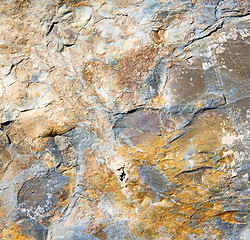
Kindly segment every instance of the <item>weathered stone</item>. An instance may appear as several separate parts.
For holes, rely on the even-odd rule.
[[[19,192],[17,197],[18,203],[18,207],[23,214],[32,219],[38,220],[39,218],[48,217],[46,214],[52,210],[57,200],[55,196],[56,191],[60,189],[67,183],[67,179],[65,176],[57,174],[51,174],[44,177],[31,179],[23,184]]]
[[[0,147],[3,147],[9,144],[10,142],[6,134],[2,131],[0,131]]]
[[[0,5],[0,83],[0,239],[38,240],[81,239],[113,240],[118,239],[176,239],[180,240],[197,239],[247,240],[249,233],[249,71],[249,10],[246,2],[233,0],[225,1],[133,0],[58,0],[52,1],[18,0],[3,0]]]
[[[160,193],[161,192],[166,192],[171,186],[171,182],[169,182],[167,178],[164,174],[164,173],[159,170],[154,169],[153,167],[148,167],[143,165],[138,167],[139,169],[139,175],[142,180],[143,183],[147,184],[156,191]]]

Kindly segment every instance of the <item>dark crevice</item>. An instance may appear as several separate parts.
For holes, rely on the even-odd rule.
[[[124,116],[124,115],[133,113],[140,110],[144,109],[142,105],[140,106],[138,106],[125,112],[112,113],[114,114],[110,113],[114,116]]]
[[[187,128],[186,127],[191,125],[200,114],[206,111],[215,110],[222,106],[226,105],[227,104],[227,100],[224,94],[223,97],[223,102],[220,103],[215,106],[209,107],[210,106],[202,108],[195,112],[190,121],[183,126],[183,128]]]
[[[5,188],[1,188],[0,191],[4,191],[10,188],[8,187],[3,187]]]
[[[224,23],[227,18],[239,18],[247,16],[250,14],[249,12],[243,13],[237,10],[229,10],[224,12],[229,13],[239,13],[236,15],[226,16],[222,16],[222,17],[218,19],[216,16],[217,20],[214,24],[208,26],[204,29],[203,30],[203,35],[199,37],[193,39],[188,42],[184,47],[185,48],[187,47],[196,41],[199,40],[203,39],[210,36],[214,33],[219,29],[223,27]],[[218,6],[221,1],[219,1],[215,9],[215,16],[217,15],[218,7]],[[214,28],[213,27],[215,24],[214,29],[211,29],[209,32],[209,28]],[[220,20],[222,22],[219,22]],[[207,33],[205,32],[208,31]],[[219,23],[215,23],[217,22]],[[216,25],[217,24],[217,27]]]
[[[34,108],[30,108],[30,109],[21,110],[20,113],[27,112],[33,110],[34,110]]]
[[[243,213],[248,214],[248,211],[233,210],[227,210],[229,211],[224,211],[215,215],[211,216],[212,217],[219,217],[225,214],[234,213],[241,213],[245,214]]]
[[[205,108],[200,110],[196,112],[195,112],[190,121],[189,121],[182,127],[185,128],[191,125],[197,118],[200,114],[206,111],[213,110],[217,109],[217,107],[213,107],[215,108]]]
[[[8,140],[8,144],[11,144],[12,142],[10,138],[7,134],[5,134]]]
[[[56,171],[55,172],[62,174],[66,173],[64,172],[69,172],[76,167],[80,165],[77,164],[73,165],[68,168],[61,171],[60,170],[60,166],[64,164],[63,163],[62,161],[56,168]]]
[[[195,41],[203,39],[210,36],[214,33],[219,29],[223,27],[224,22],[224,18],[221,23],[217,23],[219,24],[213,29],[207,33],[204,33],[204,35],[193,39],[187,43],[184,47],[185,48],[195,42]]]
[[[138,106],[125,112],[111,113],[113,115],[111,116],[118,117],[116,120],[114,125],[113,128],[117,127],[116,126],[117,121],[118,121],[122,118],[127,115],[132,114],[138,111],[144,111],[142,110],[149,111],[158,111],[162,109],[154,108],[146,107],[142,105],[138,105]]]
[[[51,33],[54,27],[58,22],[52,22],[52,24],[50,26],[48,31],[46,35],[47,36]]]
[[[43,138],[50,137],[54,137],[58,135],[56,131],[55,132],[53,128],[51,131],[42,136]]]
[[[9,167],[14,161],[14,159],[12,159],[6,166],[4,170],[2,170],[2,173],[6,172],[9,168]]]
[[[229,18],[239,18],[244,17],[250,15],[250,12],[246,12],[246,13],[239,15],[226,16]]]
[[[183,132],[177,135],[170,139],[171,140],[167,143],[169,144],[173,143],[173,142],[181,137],[185,132],[183,130]]]
[[[201,154],[214,154],[212,152],[203,150],[204,151],[199,151],[196,153]]]
[[[121,127],[119,125],[119,121],[125,117],[127,115],[132,114],[138,111],[139,111],[147,109],[142,106],[137,106],[137,107],[127,111],[128,112],[124,112],[112,114],[114,118],[113,121],[113,126],[112,128],[115,134],[115,138],[117,137],[121,129]]]
[[[73,127],[71,128],[65,132],[61,133],[59,133],[54,129],[53,128],[50,132],[43,134],[45,135],[40,136],[43,138],[50,137],[60,136],[74,129],[76,127]]]
[[[125,170],[124,172],[124,167],[122,167],[116,170],[119,172],[120,172],[119,177],[119,178],[122,182],[125,178],[126,176]]]
[[[223,0],[219,0],[216,5],[215,8],[215,9],[214,13],[216,18],[217,18],[217,12],[219,8],[219,6]]]
[[[9,72],[5,75],[7,76],[10,75],[13,69],[13,68],[17,66],[25,60],[26,60],[26,58],[22,58],[22,59],[15,63],[11,65]]]
[[[192,173],[200,171],[203,171],[209,169],[213,169],[213,167],[204,166],[199,168],[189,170],[183,171],[175,176],[176,177],[178,177],[183,174],[188,173]]]
[[[0,130],[3,131],[5,127],[9,126],[12,122],[15,122],[13,121],[5,121],[7,122],[1,123],[1,127]]]

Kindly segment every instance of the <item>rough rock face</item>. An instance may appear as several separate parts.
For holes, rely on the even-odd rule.
[[[95,240],[169,239],[184,240],[193,239],[248,240],[250,235],[249,222],[249,110],[250,40],[248,2],[243,0],[160,0],[2,0],[0,4],[0,156],[0,239],[75,240]]]

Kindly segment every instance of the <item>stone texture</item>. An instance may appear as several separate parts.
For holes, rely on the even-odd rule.
[[[229,0],[208,1],[130,0],[125,1],[117,0],[2,0],[0,4],[0,156],[0,239],[37,240],[136,239],[177,240],[200,239],[249,240],[249,114],[249,7],[247,1]]]

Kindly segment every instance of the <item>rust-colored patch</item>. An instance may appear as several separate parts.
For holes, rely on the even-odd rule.
[[[85,231],[87,233],[93,235],[101,240],[106,240],[108,238],[107,234],[103,231],[107,226],[108,224],[105,222],[99,223],[94,220],[96,219],[91,219],[89,222],[87,227]]]
[[[125,54],[127,55],[123,57],[119,62],[117,68],[119,70],[118,75],[117,73],[118,79],[117,84],[124,87],[128,87],[130,89],[138,88],[137,86],[141,83],[143,78],[149,71],[151,69],[155,66],[155,58],[159,51],[159,49],[153,46],[146,46],[148,47],[143,47],[132,51]]]
[[[58,2],[58,6],[61,6],[66,4],[67,5],[75,7],[90,6],[91,6],[91,4],[89,0],[59,0]]]
[[[52,222],[56,220],[61,218],[63,213],[62,213],[59,211],[56,210],[61,209],[67,209],[67,207],[70,203],[72,201],[72,197],[74,192],[75,171],[75,168],[70,169],[68,168],[64,168],[63,170],[63,174],[69,178],[67,179],[69,179],[67,183],[64,187],[60,189],[55,193],[55,197],[57,198],[57,202],[53,209],[53,213],[55,214],[52,219],[49,220]]]
[[[231,173],[230,161],[231,163],[233,155],[224,157],[223,153],[226,149],[221,148],[222,127],[226,127],[230,132],[230,124],[225,117],[216,111],[208,111],[201,114],[188,128],[185,134],[175,140],[166,148],[167,143],[163,136],[153,139],[149,139],[133,148],[124,147],[120,149],[119,154],[128,163],[132,166],[127,171],[129,178],[125,189],[133,195],[133,206],[137,208],[140,214],[137,216],[132,215],[134,220],[130,225],[130,229],[136,234],[150,238],[154,238],[163,234],[163,230],[159,231],[160,228],[164,227],[164,234],[174,239],[188,239],[189,234],[203,235],[204,231],[201,226],[204,223],[217,216],[221,216],[223,221],[232,222],[234,213],[224,213],[223,207],[220,202],[209,202],[213,189],[226,185]],[[149,166],[156,166],[163,171],[172,184],[171,188],[161,196],[160,200],[156,199],[149,186],[142,182],[139,176],[137,167],[145,164]],[[215,151],[220,160],[216,162],[212,159]],[[189,161],[185,160],[189,151]]]
[[[25,15],[25,11],[28,7],[30,3],[30,0],[15,0],[11,1],[3,1],[1,2],[0,11],[3,15],[4,14],[14,17],[12,18],[18,17],[22,17],[22,15]]]
[[[21,230],[19,226],[12,222],[8,228],[3,228],[1,233],[0,236],[2,240],[32,240],[34,239],[26,235],[23,235]]]

